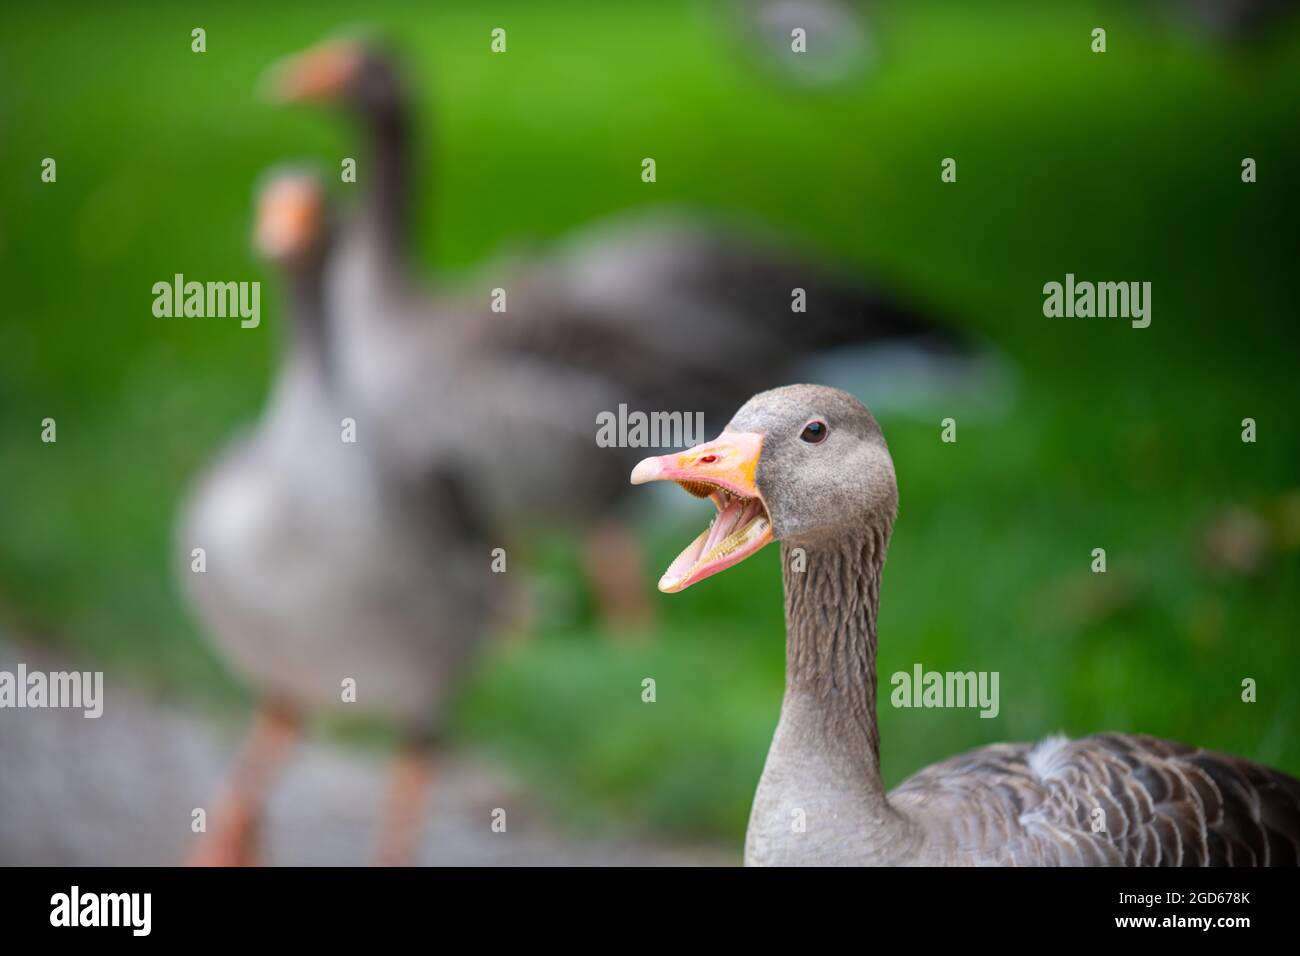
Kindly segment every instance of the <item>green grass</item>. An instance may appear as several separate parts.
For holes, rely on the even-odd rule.
[[[1232,750],[1300,773],[1297,625],[1300,561],[1284,504],[1299,486],[1294,273],[1300,36],[1294,26],[1255,49],[1233,53],[1114,5],[898,4],[878,20],[879,67],[831,91],[788,89],[745,57],[729,20],[705,4],[515,4],[477,11],[412,4],[371,17],[410,53],[426,130],[421,240],[429,266],[455,270],[522,241],[545,241],[604,213],[668,201],[746,213],[860,265],[996,344],[1018,368],[1017,400],[1006,416],[883,416],[900,477],[902,508],[886,573],[881,621],[880,679],[909,668],[1000,670],[1003,711],[994,721],[966,712],[881,710],[885,771],[890,782],[959,748],[1056,731],[1139,730]],[[0,41],[0,277],[7,300],[0,331],[0,621],[191,697],[232,709],[241,698],[186,614],[167,572],[170,525],[179,493],[234,425],[257,414],[274,356],[275,304],[256,333],[223,321],[154,319],[149,286],[167,276],[268,279],[248,253],[249,198],[258,173],[282,159],[314,158],[327,170],[358,151],[348,130],[328,114],[271,109],[252,96],[262,67],[357,17],[352,4],[286,10],[269,4],[83,6],[9,11]],[[659,597],[663,632],[650,646],[622,647],[597,636],[586,598],[548,617],[533,643],[497,653],[463,696],[458,734],[519,760],[575,819],[618,809],[679,832],[739,834],[777,712],[784,665],[776,556],[770,552],[681,596]],[[1043,318],[1040,288],[1065,274],[1153,282],[1153,326]],[[1233,502],[1266,513],[1277,542],[1258,576],[1220,578],[1201,568],[1197,543],[1204,525]],[[694,530],[646,524],[643,532],[663,566]],[[571,542],[539,549],[539,570],[554,580],[574,577]],[[1110,53],[1090,54],[1087,35],[1098,24],[1108,27]],[[487,53],[491,27],[509,29],[509,54]],[[938,417],[958,418],[959,442],[940,444]],[[1092,547],[1108,549],[1107,576],[1087,573]],[[958,183],[940,184],[939,160],[958,158]],[[1258,159],[1260,182],[1239,182],[1242,156]],[[189,52],[190,28],[207,28],[208,53]],[[639,182],[641,157],[657,158],[658,183]],[[38,181],[43,157],[58,159],[58,184]],[[1239,442],[1243,417],[1259,421],[1259,443]],[[38,441],[43,417],[58,420],[58,444]],[[1240,703],[1241,678],[1259,681],[1258,703]],[[640,702],[642,678],[656,678],[657,703]]]

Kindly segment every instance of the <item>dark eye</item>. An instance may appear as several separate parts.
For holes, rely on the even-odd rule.
[[[805,442],[812,444],[816,444],[822,442],[826,437],[828,433],[828,426],[823,422],[814,420],[806,424],[799,438]]]

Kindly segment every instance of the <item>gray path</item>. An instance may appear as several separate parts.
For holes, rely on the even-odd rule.
[[[0,709],[0,864],[109,865],[171,864],[180,859],[190,839],[191,809],[209,805],[238,746],[239,727],[214,726],[203,717],[109,682],[104,716],[85,720],[80,711]],[[736,853],[717,848],[672,846],[630,836],[569,832],[549,822],[533,809],[534,803],[506,770],[462,751],[447,756],[433,785],[419,863],[434,865],[520,865],[727,864],[738,862]],[[362,865],[369,857],[385,784],[383,757],[316,741],[307,743],[290,765],[270,804],[267,825],[267,859],[271,864]],[[21,659],[30,669],[50,670],[65,667],[28,646],[0,643],[0,670],[13,671]],[[507,810],[507,833],[493,833],[489,824],[494,807]]]

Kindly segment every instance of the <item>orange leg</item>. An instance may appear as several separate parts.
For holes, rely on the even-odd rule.
[[[585,561],[587,574],[595,591],[601,622],[608,633],[621,636],[643,635],[652,628],[654,621],[654,607],[649,598],[650,587],[646,578],[644,556],[638,540],[622,525],[614,522],[605,522],[592,529],[587,535],[585,543]]]
[[[428,745],[412,742],[405,745],[393,763],[387,801],[380,824],[380,830],[373,862],[377,866],[413,866],[421,833],[428,793],[433,773],[433,760]]]
[[[267,795],[280,767],[298,737],[299,728],[296,716],[286,709],[267,705],[258,714],[232,773],[226,794],[220,800],[212,816],[212,826],[202,834],[185,859],[185,864],[191,866],[253,866],[261,864],[258,846],[261,813]]]

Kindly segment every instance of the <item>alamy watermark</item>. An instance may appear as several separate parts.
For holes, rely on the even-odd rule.
[[[54,927],[115,927],[130,928],[134,936],[149,936],[151,931],[151,892],[98,893],[81,891],[79,885],[72,885],[68,893],[57,893],[51,896],[50,925]]]
[[[706,439],[703,412],[645,412],[637,410],[629,411],[627,404],[619,404],[617,412],[603,411],[596,415],[596,443],[598,447],[641,448],[691,447]]]
[[[241,318],[241,328],[257,328],[260,323],[260,281],[201,282],[185,280],[183,274],[177,273],[171,282],[161,281],[154,283],[151,290],[154,296],[152,311],[155,317]]]
[[[1000,672],[947,672],[925,671],[922,664],[916,662],[911,673],[904,671],[895,672],[890,679],[893,690],[890,697],[891,704],[896,708],[980,708],[980,718],[995,718],[1000,711],[999,694]]]
[[[29,671],[24,663],[19,663],[16,671],[0,670],[0,708],[33,709],[82,709],[84,718],[99,718],[103,712],[103,672],[55,671],[49,672]]]
[[[1133,328],[1147,328],[1151,323],[1151,282],[1104,282],[1076,281],[1073,273],[1067,273],[1064,283],[1052,281],[1043,286],[1043,314],[1047,317],[1068,317],[1128,318]]]

